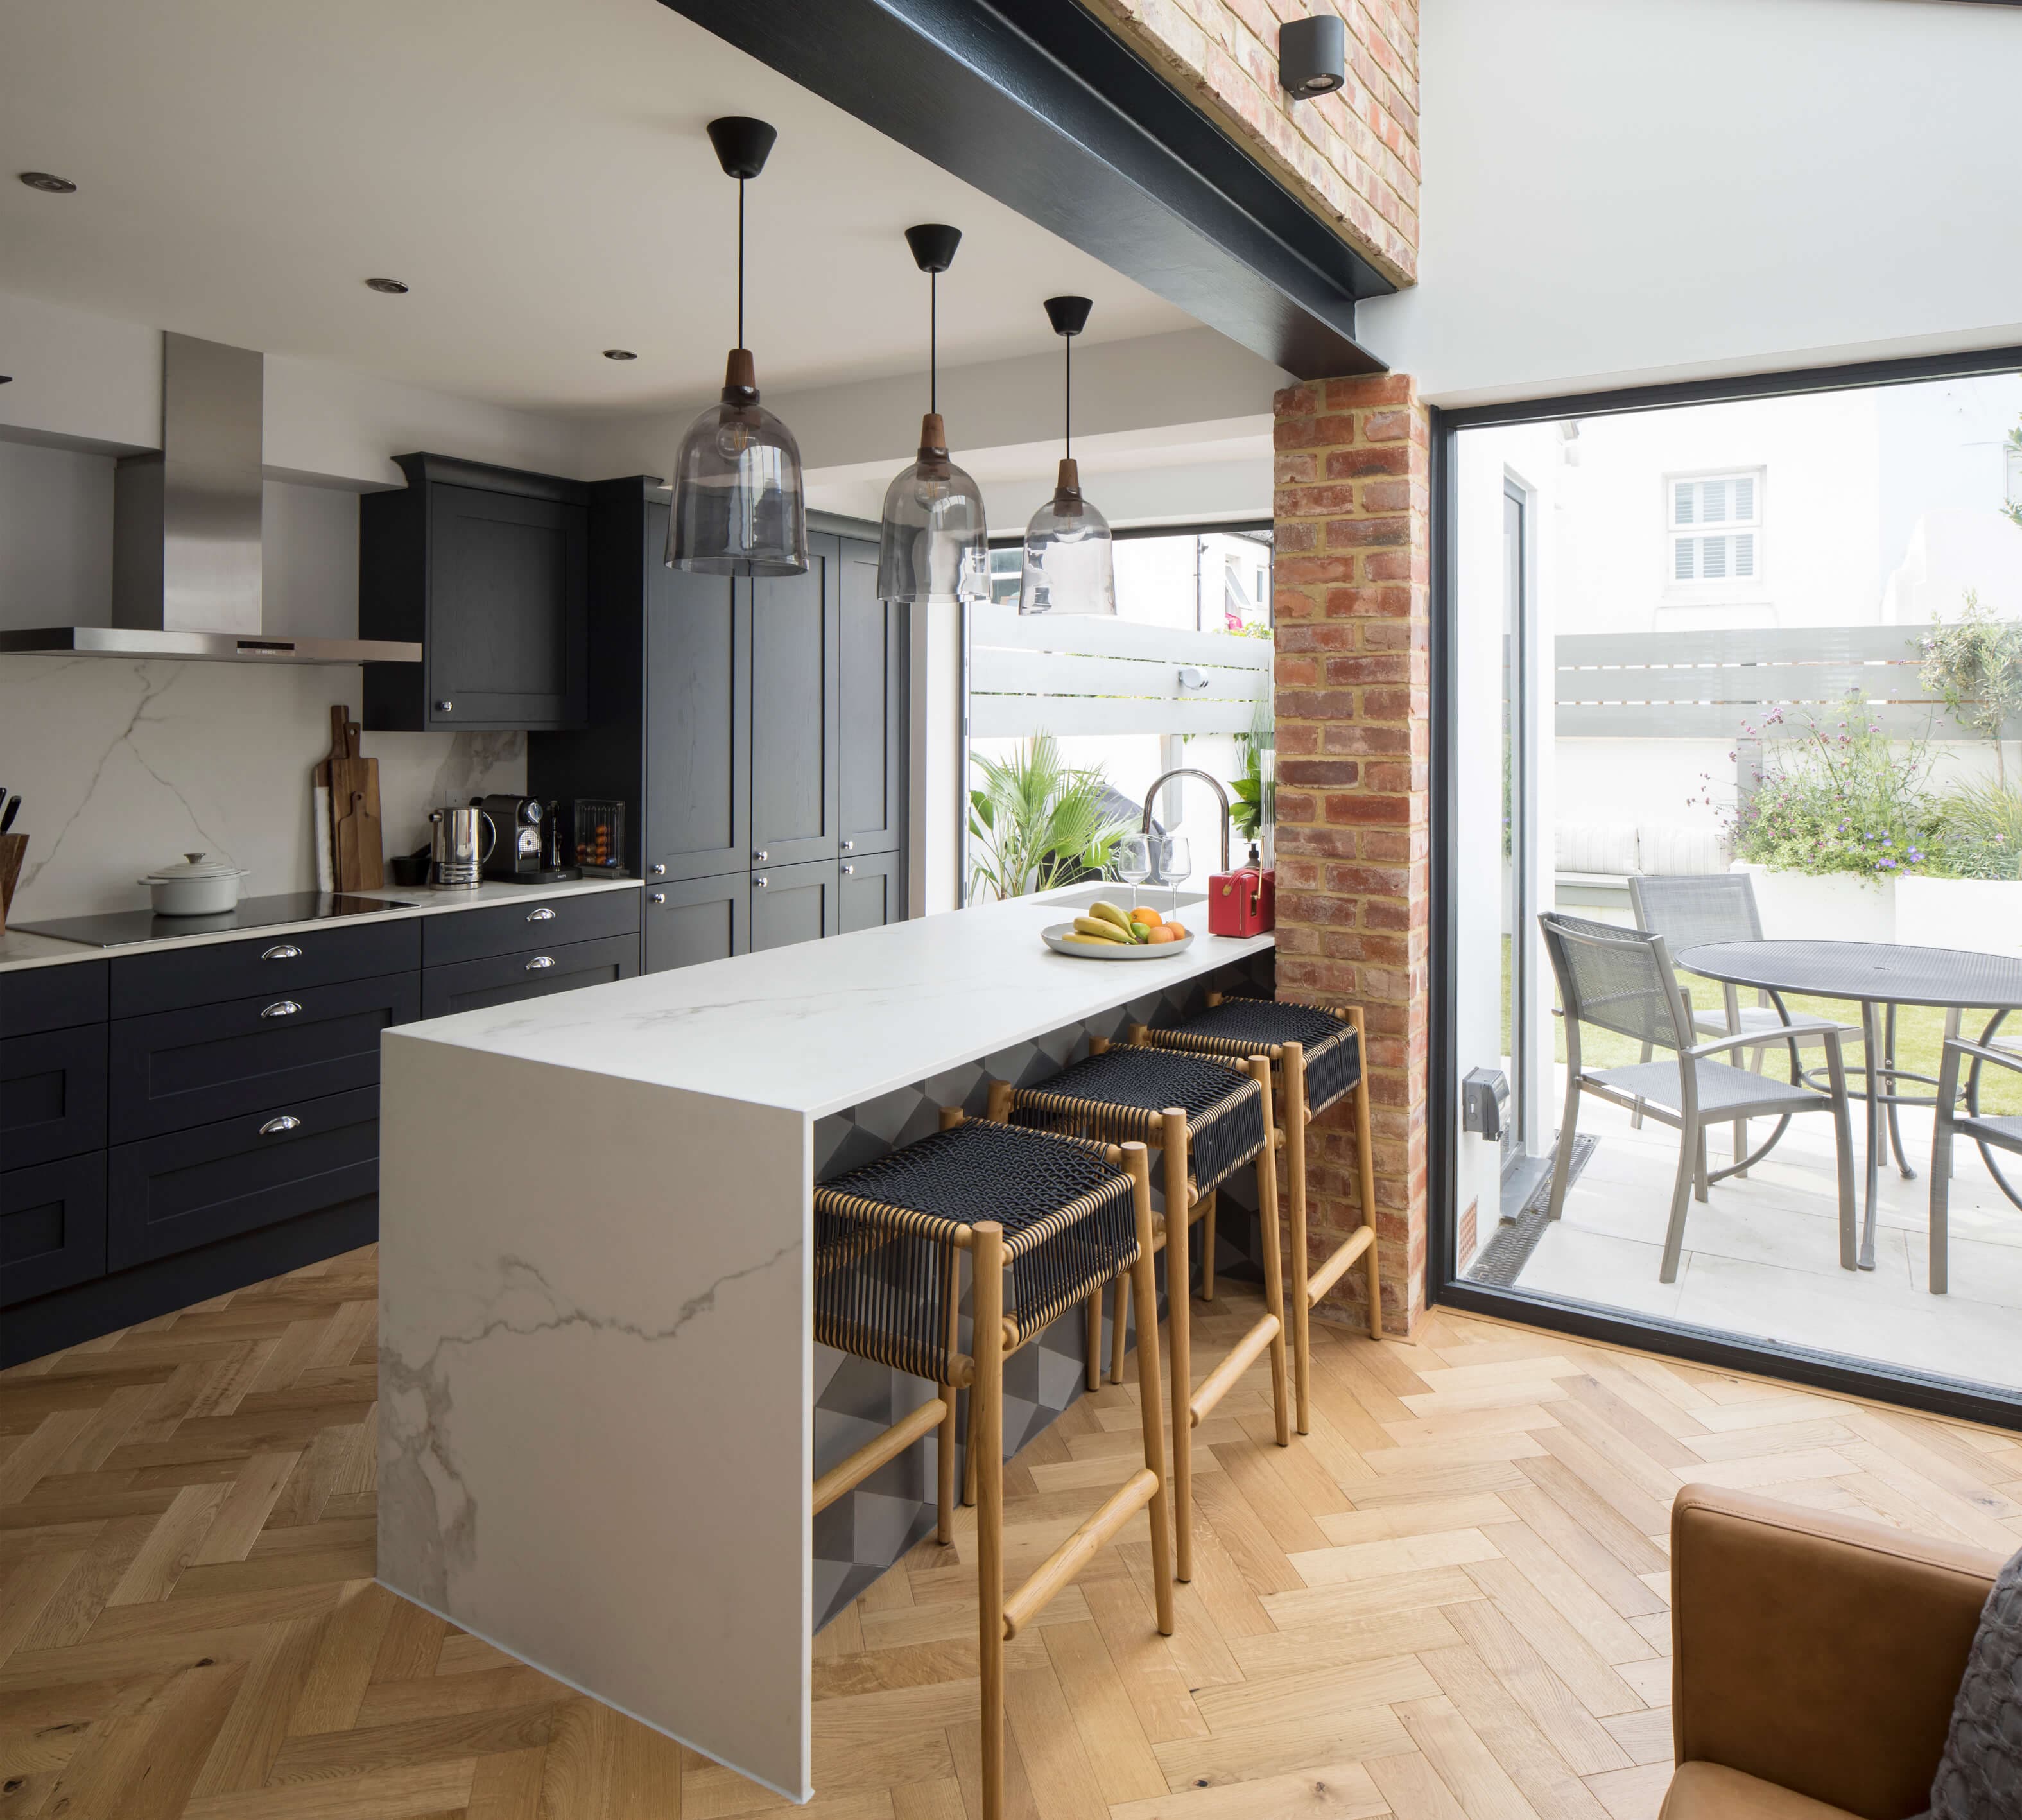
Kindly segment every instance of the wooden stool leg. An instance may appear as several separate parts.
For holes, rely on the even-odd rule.
[[[1190,1326],[1191,1274],[1189,1268],[1189,1146],[1185,1111],[1169,1108],[1162,1113],[1162,1154],[1173,1440],[1173,1515],[1177,1538],[1177,1573],[1180,1581],[1191,1581],[1192,1555],[1191,1528],[1192,1500]],[[1139,1336],[1140,1371],[1145,1351],[1156,1350],[1155,1299],[1150,1303],[1148,1315],[1141,1296],[1141,1323],[1150,1329]]]
[[[954,1463],[958,1449],[956,1414],[959,1393],[953,1385],[944,1383],[939,1387],[947,1409],[939,1428],[936,1453],[937,1541],[944,1547],[953,1540],[952,1518],[954,1500]],[[943,1271],[943,1305],[946,1310],[945,1346],[951,1360],[958,1354],[960,1253],[951,1246],[946,1252]]]
[[[1201,1300],[1211,1303],[1214,1300],[1216,1243],[1218,1191],[1210,1191],[1207,1197],[1202,1220],[1202,1281]]]
[[[1280,1109],[1285,1135],[1285,1156],[1290,1211],[1292,1296],[1291,1317],[1297,1429],[1303,1435],[1311,1432],[1310,1270],[1306,1153],[1308,1106],[1303,1045],[1294,1043],[1283,1046],[1281,1069],[1285,1102]]]
[[[1009,1082],[992,1080],[987,1089],[986,1116],[992,1123],[1010,1124],[1013,1109],[1013,1090]]]
[[[1371,1068],[1363,1011],[1360,1006],[1348,1008],[1349,1020],[1357,1034],[1360,1075],[1355,1093],[1359,1186],[1365,1219],[1371,1230],[1371,1243],[1363,1256],[1371,1337],[1380,1340],[1384,1336],[1377,1229],[1377,1210],[1369,1091]]]
[[[1101,1380],[1102,1290],[1097,1288],[1087,1299],[1086,1307],[1086,1387],[1091,1393],[1099,1389]]]
[[[1127,1273],[1119,1276],[1115,1285],[1112,1316],[1111,1353],[1109,1380],[1113,1384],[1120,1384],[1123,1380],[1126,1351],[1126,1333],[1130,1306],[1131,1276]]]
[[[1161,1635],[1173,1634],[1173,1563],[1167,1538],[1172,1516],[1169,1506],[1155,1330],[1151,1343],[1138,1347],[1141,1420],[1144,1464],[1157,1480],[1148,1511],[1153,1560],[1153,1585],[1157,1627]],[[1154,1243],[1148,1153],[1141,1143],[1122,1146],[1126,1168],[1133,1179],[1133,1196],[1140,1255],[1132,1270],[1138,1282],[1140,1307],[1156,1309],[1153,1259]]]
[[[997,1222],[982,1222],[974,1227],[973,1350],[976,1367],[971,1394],[970,1453],[977,1475],[977,1561],[983,1804],[984,1820],[1002,1820],[1004,1809],[1004,1679],[1005,1621],[1002,1550],[1003,1482],[1002,1448],[1003,1344],[1003,1230]]]
[[[1251,1072],[1261,1087],[1265,1143],[1257,1156],[1256,1167],[1264,1255],[1267,1308],[1278,1324],[1269,1344],[1276,1441],[1280,1446],[1290,1446],[1291,1408],[1287,1383],[1285,1310],[1283,1285],[1270,1062],[1265,1055],[1251,1058]]]

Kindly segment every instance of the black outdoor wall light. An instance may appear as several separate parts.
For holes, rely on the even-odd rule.
[[[1345,32],[1342,18],[1330,13],[1319,13],[1283,24],[1279,35],[1279,77],[1281,86],[1296,98],[1310,98],[1341,89],[1345,80]]]

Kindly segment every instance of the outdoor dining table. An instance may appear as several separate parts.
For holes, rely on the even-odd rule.
[[[1986,1009],[1995,1014],[1982,1040],[1990,1040],[2004,1015],[2022,1009],[2022,959],[1984,952],[1877,942],[1773,939],[1708,944],[1688,948],[1674,957],[1680,967],[1714,980],[1765,992],[1787,1019],[1781,995],[1794,994],[1860,1003],[1866,1054],[1864,1064],[1846,1072],[1866,1075],[1867,1130],[1863,1227],[1858,1263],[1862,1270],[1874,1270],[1879,1164],[1886,1142],[1885,1118],[1891,1106],[1934,1104],[1930,1096],[1897,1094],[1897,1081],[1932,1078],[1898,1068],[1883,1041],[1885,1007],[1911,1006],[1940,1008],[1947,1013],[1947,1034],[1956,1034],[1960,1014],[1969,1009]]]

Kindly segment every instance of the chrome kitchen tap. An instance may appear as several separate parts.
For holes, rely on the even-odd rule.
[[[1221,871],[1226,875],[1230,870],[1231,805],[1225,787],[1211,774],[1196,768],[1184,767],[1170,770],[1158,777],[1151,787],[1144,802],[1141,831],[1148,835],[1153,824],[1153,809],[1159,794],[1164,784],[1173,778],[1191,776],[1207,782],[1219,799],[1221,824]]]

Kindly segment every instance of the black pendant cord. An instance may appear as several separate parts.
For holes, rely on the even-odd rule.
[[[930,414],[937,412],[937,272],[930,272]]]
[[[737,346],[741,349],[745,345],[744,331],[745,210],[746,181],[740,177],[739,183],[739,213],[737,301]]]
[[[1064,392],[1064,455],[1071,459],[1071,336],[1064,337],[1065,359],[1064,367],[1065,376]]]

